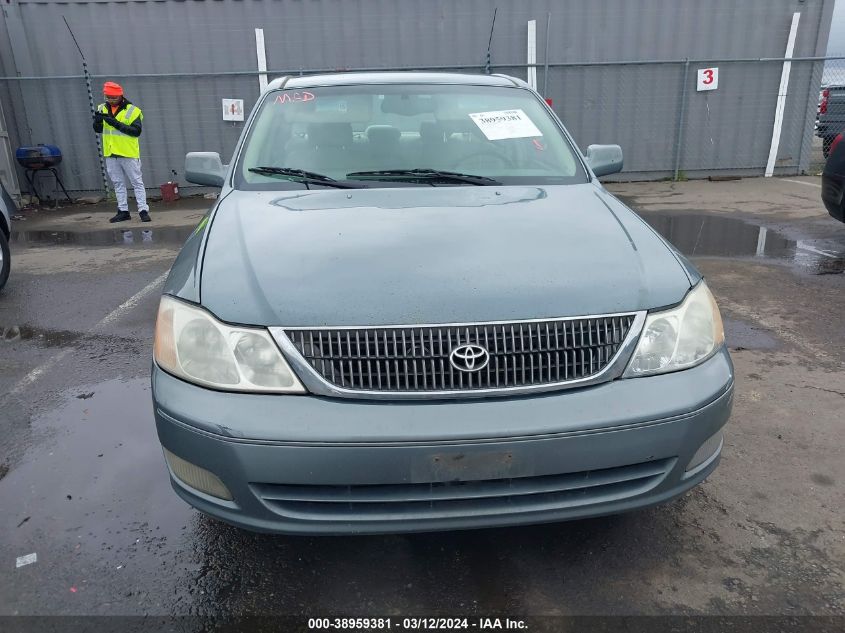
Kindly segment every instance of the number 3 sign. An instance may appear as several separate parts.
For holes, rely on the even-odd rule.
[[[705,91],[718,89],[718,68],[706,68],[704,69],[698,69],[697,74],[697,91]]]

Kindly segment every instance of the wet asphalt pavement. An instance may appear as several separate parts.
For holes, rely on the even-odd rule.
[[[0,295],[0,614],[173,614],[223,616],[276,613],[321,615],[486,614],[730,614],[845,615],[845,441],[845,226],[828,218],[820,204],[816,178],[794,180],[629,184],[610,187],[700,266],[721,305],[737,371],[737,397],[720,468],[702,485],[669,505],[620,516],[533,527],[413,535],[315,538],[257,535],[205,518],[184,504],[171,490],[153,422],[149,381],[153,323],[162,281],[179,248],[205,210],[203,199],[155,215],[152,225],[109,226],[107,211],[76,209],[27,215],[13,226],[11,279]],[[38,561],[16,568],[17,558],[34,552]]]

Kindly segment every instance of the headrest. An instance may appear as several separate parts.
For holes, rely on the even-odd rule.
[[[371,143],[380,144],[392,144],[398,142],[401,136],[401,133],[399,129],[390,125],[372,125],[367,128],[366,133],[368,139]]]
[[[437,142],[442,142],[444,139],[444,135],[443,130],[437,122],[433,121],[424,121],[420,123],[420,128],[419,132],[421,140],[432,143]]]
[[[457,133],[468,133],[475,136],[482,136],[479,128],[472,120],[467,117],[466,119],[454,120],[446,120],[438,122],[440,126],[447,135],[451,135]]]
[[[339,147],[351,145],[353,140],[353,135],[351,123],[310,123],[307,128],[308,138],[312,146],[317,147]]]

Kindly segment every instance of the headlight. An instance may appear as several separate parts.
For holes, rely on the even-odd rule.
[[[724,342],[723,324],[716,302],[705,283],[701,281],[687,296],[680,306],[671,310],[648,314],[637,347],[624,375],[628,377],[640,376],[675,371],[691,367],[702,362],[714,353]]]
[[[304,389],[291,370],[269,333],[262,329],[231,327],[220,322],[199,308],[165,296],[161,298],[155,330],[154,359],[162,369],[189,382],[222,390],[282,393],[305,393]]]

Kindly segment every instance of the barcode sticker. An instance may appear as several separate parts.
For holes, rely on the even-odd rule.
[[[479,128],[488,140],[497,140],[533,137],[541,137],[542,133],[525,113],[520,109],[486,112],[478,113],[469,113],[470,117]]]

